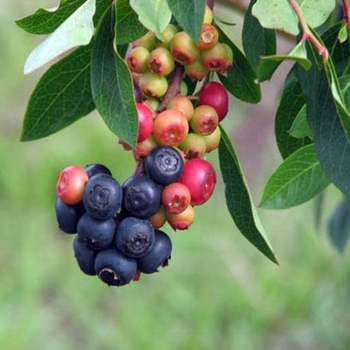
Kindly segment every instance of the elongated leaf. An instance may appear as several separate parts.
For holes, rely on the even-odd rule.
[[[155,33],[158,38],[161,39],[161,34],[170,22],[172,14],[167,3],[167,0],[156,0],[148,1],[146,6],[144,0],[130,0],[130,4],[133,9],[138,15],[138,19],[146,28]]]
[[[228,37],[223,31],[219,29],[220,36],[220,40],[230,46],[233,52],[234,58],[234,62],[233,67],[227,71],[227,75],[218,75],[221,81],[229,92],[234,96],[243,101],[250,103],[258,103],[261,99],[261,90],[255,73],[246,58],[243,54],[238,48]]]
[[[299,205],[311,199],[324,190],[331,182],[324,172],[320,165],[315,149],[314,144],[310,144],[299,149],[284,161],[269,178],[263,192],[260,206],[267,209],[284,209]]]
[[[278,67],[283,61],[290,60],[294,61],[298,63],[306,70],[310,69],[311,65],[311,61],[307,58],[307,54],[305,46],[305,42],[301,42],[286,55],[282,55],[266,56],[262,57],[259,67],[258,74],[258,78],[260,82],[267,80],[270,80],[273,74]]]
[[[196,43],[199,39],[199,37],[201,32],[204,16],[206,0],[167,0],[168,5],[172,13],[176,19],[178,23],[190,36]]]
[[[261,23],[263,27],[277,29],[296,35],[299,33],[298,20],[296,15],[287,0],[257,0],[257,1],[252,10],[253,15],[257,17]],[[336,6],[336,0],[297,0],[304,17],[308,25],[313,28],[317,27],[324,23]]]
[[[244,18],[242,33],[242,42],[245,54],[249,63],[256,73],[257,73],[260,62],[261,56],[266,56],[275,55],[276,51],[276,35],[274,30],[268,29],[263,28],[258,20],[251,14],[252,7],[256,2],[256,0],[251,0]]]
[[[275,135],[279,151],[284,159],[301,147],[311,142],[310,138],[296,138],[288,132],[290,131],[293,124],[302,107],[305,105],[305,101],[301,85],[297,79],[295,74],[296,66],[290,72],[287,77],[284,85],[281,99],[275,117]]]
[[[80,118],[88,114],[96,108],[92,98],[90,84],[90,64],[92,44],[81,47],[76,50],[66,57],[52,66],[48,70],[42,77],[35,88],[29,101],[24,120],[21,139],[23,141],[29,141],[45,137],[58,131],[71,124]]]
[[[350,233],[350,198],[345,198],[336,208],[329,219],[327,225],[327,229],[330,240],[333,245],[339,252],[343,252],[349,239]]]
[[[38,9],[35,13],[31,15],[18,20],[16,22],[17,25],[26,31],[32,34],[48,34],[53,32],[71,15],[87,0],[70,0],[72,1],[61,0],[58,8],[50,9]]]
[[[96,0],[88,0],[79,8],[66,20],[48,37],[32,51],[25,63],[24,73],[27,74],[41,67],[71,49],[81,45],[85,45],[89,43],[94,33],[93,17],[96,9]]]
[[[262,253],[273,262],[278,263],[274,253],[268,241],[266,234],[258,216],[254,205],[253,205],[249,191],[237,157],[233,147],[226,133],[222,127],[221,130],[221,140],[219,146],[219,159],[221,171],[225,185],[225,193],[226,203],[230,214],[237,227],[244,236]]]
[[[115,17],[110,10],[105,17],[96,38],[96,43],[93,48],[91,66],[91,84],[93,99],[99,112],[110,130],[114,133],[121,139],[132,147],[136,146],[136,142],[138,131],[138,117],[133,92],[133,85],[130,73],[125,62],[116,51],[114,45]]]
[[[116,37],[117,45],[127,44],[139,38],[147,33],[147,29],[138,21],[138,17],[130,5],[128,0],[118,0],[116,7],[116,31],[117,35]]]

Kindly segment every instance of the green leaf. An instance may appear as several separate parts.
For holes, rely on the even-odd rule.
[[[261,99],[261,91],[260,86],[257,80],[256,75],[249,63],[244,55],[238,48],[228,37],[220,28],[219,30],[220,40],[230,46],[233,52],[234,58],[234,63],[232,68],[228,70],[226,75],[218,75],[220,80],[228,91],[234,96],[239,99],[245,102],[252,103],[258,103]]]
[[[247,240],[251,242],[257,249],[273,262],[278,264],[274,253],[269,243],[264,229],[257,214],[256,209],[252,202],[251,196],[249,191],[237,157],[233,147],[226,133],[221,126],[221,138],[219,146],[219,157],[220,167],[225,187],[225,193],[226,203],[230,214],[237,227]]]
[[[331,182],[322,169],[315,150],[314,144],[310,144],[301,148],[284,160],[284,161],[275,171],[268,180],[263,193],[260,206],[267,209],[284,209],[299,205],[311,199],[324,190]]]
[[[275,31],[270,29],[266,29],[261,26],[259,21],[251,14],[252,7],[256,2],[256,0],[251,0],[244,18],[242,33],[242,42],[244,51],[248,61],[256,73],[260,63],[261,56],[268,56],[276,54],[276,36]]]
[[[87,0],[73,0],[69,1],[65,0],[61,0],[58,8],[50,9],[48,10],[40,8],[35,13],[31,15],[18,20],[15,23],[20,27],[26,31],[32,34],[49,34],[53,32]]]
[[[330,240],[333,245],[339,252],[343,252],[349,239],[350,233],[350,198],[345,198],[336,208],[329,218],[327,225],[327,229]]]
[[[290,33],[290,34],[295,35],[299,34],[299,29],[297,17],[289,3],[288,0],[257,0],[257,1],[252,10],[253,15],[257,17],[263,27],[275,29]],[[335,8],[336,4],[336,0],[297,0],[304,17],[308,25],[312,28],[318,27],[324,23]]]
[[[305,104],[300,110],[295,119],[289,131],[289,133],[292,137],[297,138],[304,138],[308,137],[312,138],[312,130],[309,125],[307,121],[307,117],[306,106]]]
[[[170,22],[172,14],[167,3],[167,0],[156,0],[148,1],[146,6],[144,0],[130,0],[130,4],[133,9],[138,15],[138,20],[149,30],[155,33],[158,39],[162,39],[161,34]]]
[[[282,95],[275,117],[275,134],[278,148],[281,154],[284,159],[294,152],[298,149],[311,142],[310,138],[296,138],[292,135],[290,133],[293,123],[306,101],[304,97],[301,85],[297,79],[295,74],[296,68],[296,64],[293,69],[288,74],[283,88]]]
[[[138,21],[138,17],[130,5],[128,0],[119,0],[116,4],[116,39],[117,45],[127,44],[139,38],[147,33],[147,29]]]
[[[325,69],[320,69],[314,60],[312,68],[308,71],[302,71],[297,67],[298,76],[307,99],[307,114],[308,122],[313,131],[313,139],[315,143],[316,151],[322,167],[333,183],[346,195],[350,196],[350,184],[348,175],[350,172],[350,145],[343,124],[345,115],[338,115],[341,110],[338,105],[340,103],[334,99],[334,89],[329,86],[329,81]],[[338,81],[333,83],[339,83]]]
[[[311,65],[311,61],[307,58],[307,54],[305,44],[302,40],[298,45],[293,48],[287,55],[278,55],[261,57],[261,61],[259,67],[258,74],[258,78],[261,83],[266,80],[270,80],[275,71],[279,67],[280,63],[286,60],[290,60],[294,61],[298,63],[306,70],[310,69]]]
[[[113,13],[113,16],[110,10],[105,17],[98,32],[92,54],[91,69],[91,84],[93,99],[101,116],[111,131],[117,135],[117,136],[133,148],[136,144],[138,129],[138,117],[133,92],[133,85],[130,73],[124,60],[118,54],[113,44],[114,40],[115,22]]]
[[[50,35],[40,44],[33,50],[25,62],[24,73],[27,74],[32,72],[48,63],[62,54],[75,47],[83,45],[87,45],[90,41],[94,33],[93,17],[96,9],[95,0],[88,0],[80,7],[66,20]]]
[[[81,47],[49,68],[39,81],[32,94],[29,101],[24,120],[22,132],[21,141],[29,141],[45,137],[58,131],[66,127],[95,109],[91,93],[90,82],[90,64],[92,44]]]
[[[204,17],[206,1],[204,0],[167,0],[168,5],[171,11],[178,23],[189,35],[196,43],[199,39],[201,31]]]

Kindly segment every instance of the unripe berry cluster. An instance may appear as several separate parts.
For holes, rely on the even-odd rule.
[[[149,32],[131,45],[125,60],[133,77],[138,122],[138,135],[136,147],[130,148],[123,140],[119,140],[125,150],[131,150],[137,165],[135,172],[122,185],[115,179],[108,168],[100,164],[93,164],[85,167],[71,166],[64,169],[59,174],[56,187],[58,197],[55,206],[58,225],[63,232],[76,235],[73,244],[74,253],[80,269],[88,275],[96,275],[108,285],[120,286],[139,279],[141,273],[151,274],[168,265],[172,250],[171,238],[162,230],[166,223],[175,231],[188,229],[194,221],[195,213],[194,207],[206,203],[213,194],[216,183],[215,168],[205,159],[205,155],[218,147],[221,137],[219,123],[226,117],[228,110],[228,94],[222,83],[208,80],[212,72],[223,74],[233,66],[233,56],[230,47],[220,42],[218,31],[215,26],[211,9],[206,7],[202,30],[199,41],[195,43],[186,32],[171,23],[162,34],[162,40],[157,40],[154,33]],[[201,85],[195,95],[189,96],[185,82],[187,78]]]

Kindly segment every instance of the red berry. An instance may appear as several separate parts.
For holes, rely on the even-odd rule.
[[[137,142],[141,142],[145,140],[152,134],[154,121],[153,123],[153,113],[149,106],[148,105],[138,102],[137,101],[136,106],[138,114],[138,120],[139,124],[138,133],[138,137]]]
[[[162,204],[166,211],[172,214],[179,214],[183,212],[190,204],[191,200],[191,194],[188,188],[182,183],[174,182],[164,187],[162,194]]]
[[[167,146],[178,146],[186,137],[188,133],[189,127],[188,122],[186,118],[183,113],[177,110],[173,109],[169,109],[162,112],[155,118],[154,123],[153,134],[155,139],[159,144]]]
[[[201,158],[194,158],[190,159],[185,163],[183,171],[179,181],[180,182],[187,186],[190,191],[191,195],[191,205],[200,205],[206,202],[210,198],[214,191],[216,183],[216,175],[215,170],[211,164],[207,161]]]
[[[218,82],[211,81],[205,84],[201,90],[199,96],[198,105],[208,105],[214,108],[218,114],[219,122],[223,120],[227,114],[228,110],[228,94],[224,86]]]
[[[78,166],[69,166],[62,170],[59,174],[57,180],[56,187],[56,191],[58,196],[64,203],[72,205],[77,203],[81,201],[83,196],[85,185],[88,180],[88,176],[84,169]]]

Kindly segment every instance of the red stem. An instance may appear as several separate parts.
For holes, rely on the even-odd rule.
[[[320,56],[322,56],[324,60],[327,60],[329,55],[327,48],[322,45],[318,40],[312,33],[309,28],[300,8],[298,4],[295,0],[288,0],[288,1],[296,15],[297,15],[301,28],[303,32],[303,35],[301,40],[304,41],[308,40],[314,45],[318,52]]]
[[[350,8],[349,1],[347,0],[342,0],[343,8],[344,18],[347,24],[348,29],[350,29]]]
[[[180,86],[183,76],[184,69],[182,65],[177,64],[174,71],[172,78],[167,91],[165,95],[162,100],[162,101],[157,109],[157,112],[161,112],[161,111],[165,110],[168,103],[175,95],[179,94],[180,90]]]

